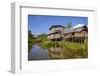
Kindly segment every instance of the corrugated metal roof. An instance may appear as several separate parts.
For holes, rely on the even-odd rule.
[[[81,24],[79,24],[75,26],[70,29],[75,29],[86,26],[87,25]]]
[[[82,31],[84,29],[80,27],[83,27],[87,25],[79,24],[69,29],[64,30],[67,31],[65,33],[78,32]]]

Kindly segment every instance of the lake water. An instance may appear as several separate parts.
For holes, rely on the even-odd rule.
[[[44,49],[42,48],[37,44],[38,45],[33,45],[32,49],[31,50],[28,54],[28,60],[44,60],[55,59],[59,59],[60,57],[60,59],[64,58],[63,52],[62,52],[61,48],[57,47],[53,48],[55,47],[49,48],[49,51],[48,49]]]
[[[32,49],[31,49],[29,53],[28,51],[28,60],[43,60],[56,59],[67,59],[78,58],[82,58],[82,56],[77,55],[74,53],[70,51],[60,47],[52,47],[48,49],[44,49],[42,48],[37,44],[35,45],[33,45]]]
[[[33,45],[32,49],[31,50],[28,54],[28,60],[37,60],[50,59],[48,54],[48,50],[47,49],[43,49],[38,45]]]

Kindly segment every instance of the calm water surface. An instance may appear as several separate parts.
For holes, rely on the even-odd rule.
[[[35,46],[34,44],[31,50],[28,54],[28,59],[31,60],[40,60],[45,59],[43,60],[50,59],[48,52],[48,50],[46,49],[42,49],[37,43]]]
[[[32,49],[31,49],[29,53],[28,51],[28,60],[43,60],[56,59],[63,59],[76,58],[83,58],[80,56],[75,56],[73,52],[72,54],[71,51],[65,49],[60,47],[52,47],[48,49],[44,49],[42,48],[37,44],[35,45],[33,45]]]

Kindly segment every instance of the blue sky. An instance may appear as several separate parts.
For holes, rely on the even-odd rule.
[[[77,16],[79,17],[73,16],[53,16],[39,15],[28,15],[28,29],[31,30],[33,34],[37,35],[43,33],[44,33],[48,34],[49,30],[48,29],[53,25],[58,25],[56,24],[61,25],[62,25],[66,27],[67,23],[71,22],[72,24],[72,26],[74,26],[78,24],[84,24],[88,25],[88,17],[81,17]]]

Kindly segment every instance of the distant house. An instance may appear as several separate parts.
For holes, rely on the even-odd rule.
[[[48,39],[51,41],[59,41],[63,40],[64,36],[64,31],[65,27],[60,25],[54,25],[50,27],[49,30]]]
[[[75,26],[66,30],[64,29],[67,29],[63,26],[59,25],[54,25],[49,28],[48,40],[49,39],[51,41],[60,41],[65,40],[71,42],[78,42],[82,43],[86,41],[87,41],[88,37],[88,29],[87,25],[85,25],[79,24]]]

